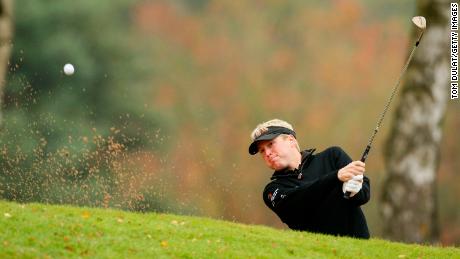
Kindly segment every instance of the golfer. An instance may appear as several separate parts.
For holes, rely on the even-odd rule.
[[[370,237],[365,217],[360,207],[370,200],[370,186],[369,179],[363,175],[365,171],[365,164],[360,161],[352,161],[348,155],[339,147],[331,147],[319,153],[315,153],[315,149],[300,150],[293,127],[287,122],[278,119],[274,119],[258,125],[251,134],[252,142],[248,150],[251,155],[260,154],[268,167],[274,170],[271,180],[266,186],[263,192],[263,198],[266,205],[290,228],[294,230],[307,231],[319,233],[368,239]],[[349,199],[344,198],[344,192],[352,193]]]

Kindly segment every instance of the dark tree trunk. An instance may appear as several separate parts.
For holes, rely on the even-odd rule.
[[[13,32],[12,31],[12,12],[13,0],[0,0],[0,107],[2,106],[3,98],[3,91],[6,79],[6,78],[12,43],[11,41]],[[2,113],[0,108],[0,125],[2,121]]]
[[[425,16],[427,21],[427,29],[408,70],[401,91],[400,99],[391,128],[391,132],[386,142],[384,157],[387,174],[383,187],[383,191],[381,212],[383,217],[383,226],[384,236],[393,240],[408,242],[436,242],[438,238],[437,205],[436,200],[436,174],[440,160],[440,146],[442,135],[442,124],[450,94],[449,85],[450,15],[450,1],[442,0],[419,0],[417,4],[417,15]],[[415,41],[418,34],[415,29],[411,39],[411,44]]]

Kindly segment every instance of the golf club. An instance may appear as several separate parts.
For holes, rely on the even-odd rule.
[[[394,87],[392,92],[378,121],[373,133],[370,138],[366,148],[361,158],[361,162],[365,162],[366,159],[371,148],[372,143],[380,127],[385,115],[396,92],[399,86],[403,76],[404,75],[413,56],[415,51],[419,44],[426,28],[426,19],[422,16],[417,16],[412,18],[412,22],[421,30],[420,34],[414,46],[413,47],[407,60]],[[344,194],[344,198],[349,199],[351,194],[349,191]]]

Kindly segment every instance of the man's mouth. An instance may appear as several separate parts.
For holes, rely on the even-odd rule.
[[[278,159],[278,157],[272,157],[274,158],[270,158],[269,161],[271,164],[275,163]]]

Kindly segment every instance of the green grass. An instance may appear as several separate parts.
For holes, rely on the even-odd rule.
[[[247,225],[206,218],[151,213],[143,214],[107,209],[81,208],[66,206],[57,206],[38,204],[22,204],[0,201],[0,258],[22,258],[35,257],[46,258],[69,257],[126,258],[281,258],[369,258],[460,258],[460,249],[404,244],[375,239],[367,240],[359,240],[284,230],[280,230],[262,226]]]

